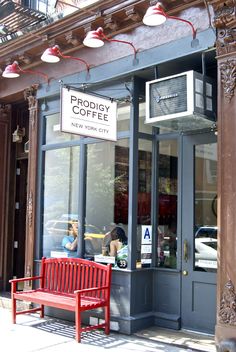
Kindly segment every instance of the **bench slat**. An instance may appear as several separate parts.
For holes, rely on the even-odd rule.
[[[42,304],[50,306],[57,308],[73,311],[76,309],[75,304],[75,295],[64,295],[56,293],[52,293],[39,290],[29,291],[22,291],[22,293],[18,293],[14,295],[14,298],[22,300],[31,301],[38,304]],[[83,296],[81,299],[81,311],[90,309],[94,309],[101,306],[106,303],[104,299],[103,303],[99,298],[88,296]]]

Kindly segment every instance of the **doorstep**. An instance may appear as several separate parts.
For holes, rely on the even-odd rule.
[[[163,343],[188,349],[190,348],[195,351],[212,352],[216,352],[215,339],[214,335],[204,334],[197,332],[182,330],[177,330],[167,329],[155,326],[145,329],[141,330],[134,334],[139,337],[145,338]]]

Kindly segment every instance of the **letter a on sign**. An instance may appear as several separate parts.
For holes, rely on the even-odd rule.
[[[151,244],[152,242],[152,226],[150,225],[146,226],[142,226],[142,244]]]
[[[149,230],[147,227],[144,235],[144,239],[150,239],[150,235]]]

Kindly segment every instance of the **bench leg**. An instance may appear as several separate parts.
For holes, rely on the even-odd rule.
[[[41,305],[40,318],[44,318],[44,305]]]
[[[16,299],[12,298],[12,323],[15,324],[16,324]]]
[[[110,331],[110,305],[109,305],[105,307],[105,334],[109,335]]]
[[[75,318],[75,322],[76,336],[76,340],[78,343],[81,342],[81,314],[78,308],[78,306],[76,307]]]

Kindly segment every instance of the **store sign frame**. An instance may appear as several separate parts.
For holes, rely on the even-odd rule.
[[[61,122],[60,126],[61,132],[72,133],[72,134],[112,141],[117,141],[117,102],[111,99],[103,98],[92,94],[88,94],[72,88],[73,87],[61,87]]]

